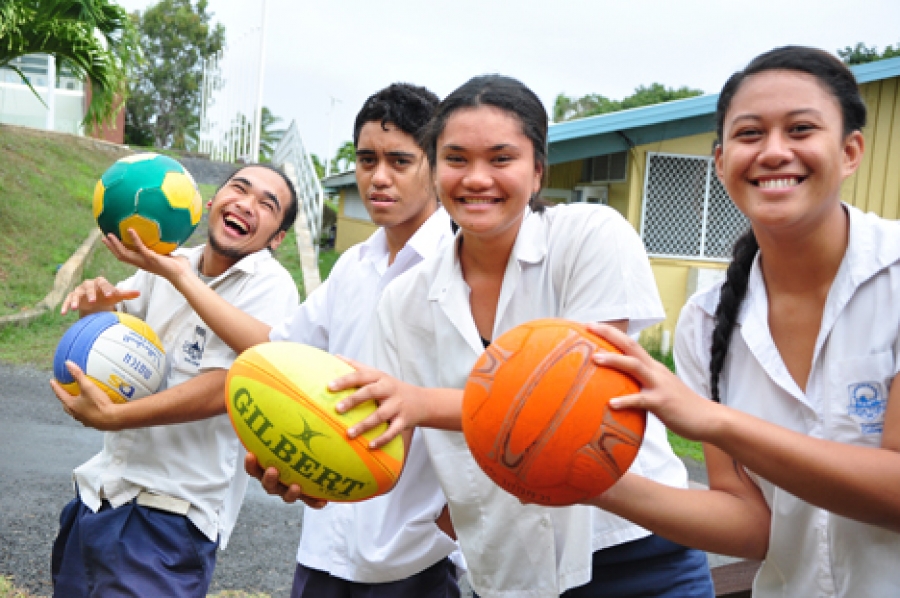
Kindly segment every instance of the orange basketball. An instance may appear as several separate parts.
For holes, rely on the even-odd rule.
[[[569,505],[600,494],[613,485],[630,466],[640,449],[646,423],[646,412],[638,409],[614,410],[608,408],[608,399],[637,392],[640,386],[630,377],[611,369],[596,366],[590,357],[601,348],[614,352],[620,352],[604,340],[589,333],[583,325],[560,319],[540,319],[521,325],[496,338],[475,364],[464,391],[462,414],[463,431],[470,450],[478,464],[493,481],[512,494],[527,502],[551,506]]]

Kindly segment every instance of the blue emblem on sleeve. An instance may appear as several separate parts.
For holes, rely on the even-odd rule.
[[[848,385],[849,397],[848,414],[858,421],[862,434],[881,434],[883,430],[883,423],[887,402],[887,397],[882,384],[878,382],[862,382]]]

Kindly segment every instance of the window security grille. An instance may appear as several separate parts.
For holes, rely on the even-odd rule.
[[[748,221],[734,205],[715,173],[713,159],[707,157],[649,153],[647,159],[641,234],[647,253],[653,256],[697,259],[728,260],[734,242],[749,226]]]

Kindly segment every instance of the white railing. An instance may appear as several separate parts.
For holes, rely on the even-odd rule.
[[[290,164],[296,179],[295,183],[300,203],[300,207],[305,216],[316,255],[318,255],[318,245],[322,228],[323,201],[324,195],[323,190],[310,156],[303,144],[296,121],[292,121],[273,153],[272,164],[283,169],[287,172],[285,165]]]

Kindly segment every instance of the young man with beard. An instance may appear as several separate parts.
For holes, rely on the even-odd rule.
[[[349,358],[358,358],[382,291],[391,281],[438,251],[452,237],[450,220],[434,196],[427,159],[417,140],[440,100],[428,90],[407,84],[394,84],[368,98],[357,116],[354,127],[357,186],[372,220],[381,227],[366,241],[347,250],[336,263],[327,281],[278,325],[273,326],[235,310],[206,288],[180,261],[157,256],[143,248],[134,253],[117,244],[118,257],[168,278],[216,333],[237,352],[267,341],[288,340],[312,345]],[[302,497],[298,486],[287,488],[280,484],[275,468],[262,472],[254,456],[248,454],[247,467],[271,494],[279,494],[287,503],[302,499],[313,509],[306,509],[291,598],[458,598],[457,569],[449,557],[457,548],[446,510],[446,501],[419,435],[414,435],[402,477],[391,493],[358,503],[326,503]]]
[[[244,453],[227,417],[223,399],[226,373],[237,354],[212,332],[168,281],[141,270],[115,287],[101,277],[84,282],[65,299],[61,313],[78,310],[82,317],[95,312],[118,310],[141,318],[157,332],[166,351],[168,368],[163,390],[152,396],[125,404],[115,404],[72,363],[67,364],[83,393],[72,397],[54,381],[50,383],[67,413],[87,426],[106,431],[103,450],[73,472],[77,496],[63,510],[52,556],[54,595],[63,598],[122,596],[205,597],[215,564],[217,546],[226,544],[241,504],[248,479],[240,463]],[[277,170],[257,165],[241,168],[221,187],[208,205],[208,244],[174,252],[207,290],[236,308],[273,324],[282,320],[296,305],[299,296],[290,274],[271,256],[296,218],[298,203],[293,185]]]

